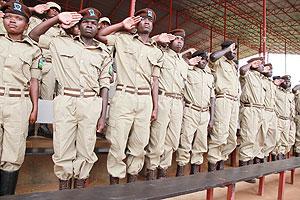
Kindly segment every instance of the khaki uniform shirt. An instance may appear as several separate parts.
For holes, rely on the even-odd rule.
[[[215,96],[214,91],[214,78],[209,68],[207,66],[205,69],[201,69],[196,67],[192,68],[189,68],[187,76],[187,81],[185,85],[184,96],[186,102],[189,103],[195,104],[197,106],[201,107],[205,107],[210,106],[210,98]]]
[[[290,118],[294,116],[293,109],[294,111],[293,107],[295,107],[294,99],[294,95],[290,92],[279,87],[277,87],[276,92],[276,96],[275,100],[276,110],[277,115],[280,116]]]
[[[239,94],[239,89],[240,87],[238,75],[237,68],[236,64],[231,60],[229,60],[224,56],[214,62],[209,61],[209,65],[215,78],[215,89],[216,95],[225,93],[234,96],[238,96]]]
[[[163,52],[156,46],[154,41],[150,39],[150,41],[146,43],[143,43],[137,34],[132,35],[134,34],[119,32],[112,35],[107,35],[107,44],[115,47],[116,51],[115,56],[115,62],[117,70],[116,84],[122,84],[127,86],[140,87],[146,87],[150,88],[151,76],[160,76],[160,68],[162,67],[163,59]]]
[[[265,90],[265,97],[264,104],[266,108],[275,109],[275,96],[276,86],[271,79],[267,78],[268,77],[263,76],[263,83]]]
[[[185,81],[187,78],[187,72],[189,67],[183,59],[182,56],[171,49],[167,48],[169,49],[162,50],[164,51],[164,60],[161,71],[159,81],[159,89],[163,91],[172,93],[183,94],[184,87]]]
[[[263,76],[260,72],[253,70],[249,70],[244,76],[240,76],[241,89],[242,91],[240,99],[241,103],[249,104],[253,104],[264,105],[265,97],[265,89],[262,83],[262,80]]]
[[[40,37],[39,44],[44,48],[48,48],[52,54],[53,62],[53,66],[56,78],[60,89],[65,87],[69,88],[80,89],[91,89],[100,94],[100,89],[104,87],[109,88],[110,84],[110,80],[109,69],[111,66],[112,59],[111,58],[108,50],[104,44],[95,40],[96,46],[92,46],[88,47],[84,45],[84,43],[79,36],[73,38],[73,37],[67,35],[63,35],[53,38],[44,35]]]
[[[9,38],[6,34],[2,33],[0,35],[0,68],[1,72],[0,81],[0,86],[8,87],[13,88],[19,88],[21,89],[28,88],[30,79],[33,78],[40,79],[41,75],[41,71],[38,66],[41,54],[41,52],[39,48],[33,44],[33,41],[29,38],[25,36],[23,40],[19,41],[14,41]]]

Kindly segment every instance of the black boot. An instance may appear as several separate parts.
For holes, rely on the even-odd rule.
[[[49,128],[47,124],[40,124],[40,127],[38,128],[37,135],[40,136],[48,138],[53,138],[53,134]]]
[[[218,161],[217,166],[217,168],[215,169],[220,170],[224,170],[224,162],[226,161],[222,160],[220,161]]]
[[[273,161],[277,161],[278,159],[277,160],[277,155],[273,154],[271,154],[271,160]]]
[[[72,178],[68,180],[63,180],[59,179],[59,190],[65,190],[73,188],[72,187]]]
[[[157,177],[157,170],[156,169],[154,170],[147,169],[146,174],[146,180],[155,180]]]
[[[258,164],[262,163],[260,158],[256,157],[255,157],[253,161],[255,163],[253,164]]]
[[[9,195],[14,195],[15,193],[16,186],[18,178],[19,171],[7,172],[9,171],[0,170],[0,196]]]
[[[164,169],[160,167],[158,167],[157,179],[166,178],[167,176],[167,169]]]
[[[300,157],[300,153],[296,152],[294,154],[295,157]]]
[[[118,177],[114,177],[110,175],[110,185],[120,184],[119,183],[119,178]]]
[[[284,160],[285,159],[285,155],[281,153],[279,155],[278,153],[278,158],[276,159],[280,160]]]
[[[200,173],[201,169],[201,165],[193,164],[191,164],[190,175],[196,174]]]
[[[135,175],[127,174],[127,183],[136,182],[137,180],[137,175]]]
[[[217,168],[217,164],[215,164],[208,162],[208,172],[216,171]]]
[[[176,176],[176,177],[180,176],[184,176],[184,172],[185,166],[183,165],[184,166],[177,165]]]
[[[247,161],[243,161],[239,160],[239,167],[242,167],[247,165]]]
[[[87,180],[89,179],[74,179],[74,188],[76,189],[80,189],[88,187],[87,186]]]
[[[31,137],[35,135],[35,124],[29,124],[28,129],[28,133],[27,137]]]

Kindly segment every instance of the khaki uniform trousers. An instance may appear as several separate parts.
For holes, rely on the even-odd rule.
[[[295,152],[300,153],[300,115],[296,115],[295,118],[296,129],[295,144]]]
[[[124,91],[116,91],[110,105],[109,118],[109,124],[106,136],[107,139],[111,144],[108,155],[107,164],[108,173],[113,177],[124,178],[126,174],[137,175],[142,169],[144,164],[145,148],[148,143],[150,134],[150,122],[152,110],[153,108],[151,95],[143,95],[131,94]],[[127,157],[126,164],[123,160]]]
[[[239,150],[239,160],[244,161],[248,161],[256,157],[260,158],[264,158],[264,154],[262,152],[264,144],[264,138],[262,137],[262,133],[263,115],[264,111],[262,108],[250,107],[242,107],[240,111],[240,126],[241,144]]]
[[[215,106],[214,121],[213,129],[209,139],[208,148],[208,162],[215,164],[219,161],[223,160],[227,160],[229,155],[236,147],[237,143],[237,139],[236,135],[238,123],[239,105],[238,101],[234,101],[230,99],[226,98],[216,98]]]
[[[98,96],[86,98],[65,96],[63,95],[57,95],[54,100],[54,134],[53,138],[54,154],[52,158],[54,162],[54,172],[57,177],[62,180],[68,180],[74,176],[76,179],[84,179],[88,178],[93,165],[98,159],[94,151],[96,139],[96,130],[97,122],[100,116],[102,107],[102,99]]]
[[[41,98],[44,100],[53,100],[54,90],[55,92],[55,74],[52,65],[52,63],[46,62],[45,65],[42,70],[42,77],[41,81],[40,90]]]
[[[288,151],[289,153],[292,147],[295,143],[296,131],[296,125],[294,121],[290,121],[290,127],[289,138],[288,142],[289,140],[288,144],[289,142],[288,147],[286,153],[287,155]]]
[[[285,154],[288,148],[289,142],[290,124],[290,120],[286,120],[278,118],[277,121],[277,131],[278,129],[277,136],[277,140],[275,149],[272,152],[272,154],[278,155],[279,154]]]
[[[21,166],[24,160],[26,145],[26,139],[28,131],[29,119],[30,114],[32,109],[32,103],[29,97],[14,97],[0,96],[0,151],[0,169],[6,171],[17,171]]]
[[[277,128],[277,117],[275,112],[267,111],[265,109],[264,113],[262,131],[265,139],[264,141],[264,145],[263,152],[265,157],[269,156],[269,154],[273,151],[276,146]]]
[[[176,161],[178,162],[178,165],[183,166],[187,164],[191,161],[191,164],[195,164],[199,165],[203,163],[203,154],[207,152],[207,129],[210,117],[209,111],[201,112],[191,109],[193,108],[185,107],[184,112],[183,120],[182,129],[180,137],[180,144],[177,153]],[[189,154],[191,150],[191,155]]]
[[[146,149],[146,163],[147,169],[153,170],[158,167],[166,169],[171,166],[173,152],[176,151],[179,145],[180,133],[183,115],[183,101],[180,99],[176,99],[162,95],[159,95],[158,104],[158,113],[157,120],[151,124],[151,130],[149,143]]]

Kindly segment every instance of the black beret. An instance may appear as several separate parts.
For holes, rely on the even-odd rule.
[[[222,49],[224,49],[228,47],[234,43],[236,42],[229,40],[225,40],[221,45]]]
[[[197,50],[197,51],[192,54],[192,58],[195,57],[199,56],[200,57],[207,59],[208,57],[208,53],[204,51]]]

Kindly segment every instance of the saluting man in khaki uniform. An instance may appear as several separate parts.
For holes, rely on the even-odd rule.
[[[288,89],[290,86],[289,76],[282,76],[277,84],[278,84],[278,87],[276,91],[276,96],[275,101],[276,109],[275,111],[277,115],[277,130],[278,128],[277,137],[277,143],[275,148],[272,152],[273,155],[276,155],[278,160],[280,160],[285,159],[285,155],[287,151],[289,142],[290,124],[290,120],[292,116],[292,108],[294,99],[292,98]]]
[[[145,148],[148,143],[150,134],[150,120],[154,120],[157,118],[158,84],[158,79],[163,59],[163,52],[157,48],[155,42],[149,38],[154,23],[156,19],[156,15],[153,10],[146,8],[136,12],[134,17],[130,17],[121,22],[108,27],[99,31],[98,35],[99,39],[110,46],[114,46],[116,51],[115,58],[115,64],[117,69],[116,84],[116,92],[111,101],[109,115],[109,126],[107,132],[106,138],[112,143],[108,155],[107,166],[111,184],[115,184],[119,183],[119,179],[125,177],[127,172],[127,182],[133,182],[137,180],[137,176],[143,167],[145,152]],[[136,28],[136,34],[132,34],[127,31]],[[123,162],[127,156],[126,164]],[[116,34],[108,35],[114,32]],[[123,30],[127,32],[119,32]]]
[[[51,54],[49,50],[42,47],[42,53],[46,63],[42,70],[42,76],[40,88],[40,98],[44,100],[53,100],[53,96],[55,92],[55,78],[54,71],[52,65],[52,58]],[[45,18],[42,20],[34,16],[30,18],[29,24],[28,33],[35,27],[42,22],[50,19],[56,16],[61,12],[61,8],[57,3],[53,2],[48,2],[44,5],[49,9],[45,11]],[[53,136],[52,131],[48,128],[47,124],[40,124],[40,126],[38,129],[37,133],[39,136],[43,136],[48,138],[52,138]],[[56,24],[50,28],[46,33],[45,31],[45,35],[49,37],[55,37],[59,35],[61,30],[59,24]],[[30,131],[29,135],[33,135],[35,133]],[[35,130],[31,126],[32,131]]]
[[[182,29],[175,29],[168,33],[175,36],[168,46],[169,47],[161,48],[164,52],[164,59],[159,80],[159,88],[158,111],[157,120],[152,123],[149,143],[146,149],[147,180],[151,180],[156,179],[156,171],[158,167],[158,170],[157,178],[165,178],[167,175],[167,170],[171,165],[173,152],[177,150],[179,143],[181,124],[183,113],[183,92],[185,81],[187,76],[188,66],[180,54],[184,44],[185,31]]]
[[[43,63],[40,59],[41,53],[40,49],[34,45],[32,40],[23,34],[28,26],[28,21],[31,14],[29,8],[17,1],[11,1],[4,5],[2,9],[5,14],[3,21],[6,33],[0,33],[0,69],[1,73],[0,80],[0,164],[0,196],[5,195],[10,195],[14,194],[18,177],[19,170],[24,160],[26,145],[26,139],[28,131],[28,121],[32,124],[36,122],[38,106],[37,104],[38,98],[38,79],[40,79]]]
[[[191,161],[191,167],[190,174],[198,174],[201,170],[201,165],[203,162],[203,154],[207,152],[207,136],[208,125],[212,126],[214,108],[209,109],[211,105],[214,105],[214,78],[208,65],[208,57],[207,52],[197,51],[192,54],[192,58],[199,57],[201,58],[198,64],[190,67],[188,71],[184,92],[184,97],[185,103],[182,127],[180,138],[180,144],[177,153],[176,162],[177,160],[177,171],[176,176],[183,176],[185,166]]]
[[[262,127],[264,108],[265,94],[265,90],[264,86],[262,82],[263,59],[262,57],[256,57],[258,58],[253,58],[247,61],[248,63],[240,68],[240,80],[242,93],[240,99],[241,104],[240,115],[240,126],[241,144],[239,150],[239,165],[242,166],[249,165],[255,163],[259,163],[263,162],[264,156],[262,152],[264,144],[264,138],[262,138]],[[263,141],[258,141],[260,137]]]
[[[78,13],[62,13],[57,16],[45,21],[33,29],[29,34],[33,39],[38,40],[40,45],[44,48],[49,48],[53,59],[53,67],[58,85],[58,95],[54,100],[54,136],[53,140],[54,150],[54,155],[52,156],[54,163],[54,173],[59,179],[59,189],[70,189],[72,185],[72,179],[74,176],[74,188],[84,188],[94,163],[98,160],[94,150],[96,139],[96,129],[101,132],[104,127],[105,123],[109,82],[110,77],[108,73],[111,62],[111,58],[109,52],[104,44],[93,39],[98,31],[97,24],[101,14],[96,8],[86,8]],[[81,19],[79,25],[81,36],[72,37],[65,34],[55,38],[44,35],[44,32],[52,26],[61,21],[63,28],[69,28],[74,25],[73,21],[77,22]]]
[[[208,151],[208,167],[209,171],[220,170],[224,169],[224,163],[228,158],[229,154],[235,149],[237,142],[236,134],[238,122],[239,106],[238,98],[239,94],[239,90],[240,86],[238,77],[237,66],[234,61],[236,54],[236,49],[234,41],[226,41],[222,43],[222,50],[214,52],[210,56],[210,60],[209,65],[214,75],[215,81],[215,89],[216,97],[214,118],[214,122],[208,145],[209,150]]]
[[[264,143],[263,154],[264,152],[264,162],[267,162],[269,154],[272,152],[276,145],[276,141],[277,121],[277,117],[275,111],[275,96],[276,86],[273,82],[271,78],[273,73],[272,72],[272,63],[268,63],[264,65],[264,68],[261,73],[264,75],[262,82],[263,81],[264,86],[265,90],[265,98],[264,102],[265,110],[264,108],[262,127],[263,138],[265,138]]]
[[[285,76],[289,83],[287,84],[289,84],[288,91],[289,89],[288,96],[290,104],[291,102],[290,112],[291,110],[290,119],[290,128],[289,132],[288,145],[286,149],[285,154],[288,154],[290,151],[292,147],[295,143],[296,131],[295,117],[296,113],[295,106],[295,97],[294,93],[290,91],[291,90],[291,86],[290,77],[291,76],[287,75]]]
[[[295,120],[296,128],[295,145],[295,155],[296,157],[300,157],[300,85],[296,85],[292,90],[295,96]]]

